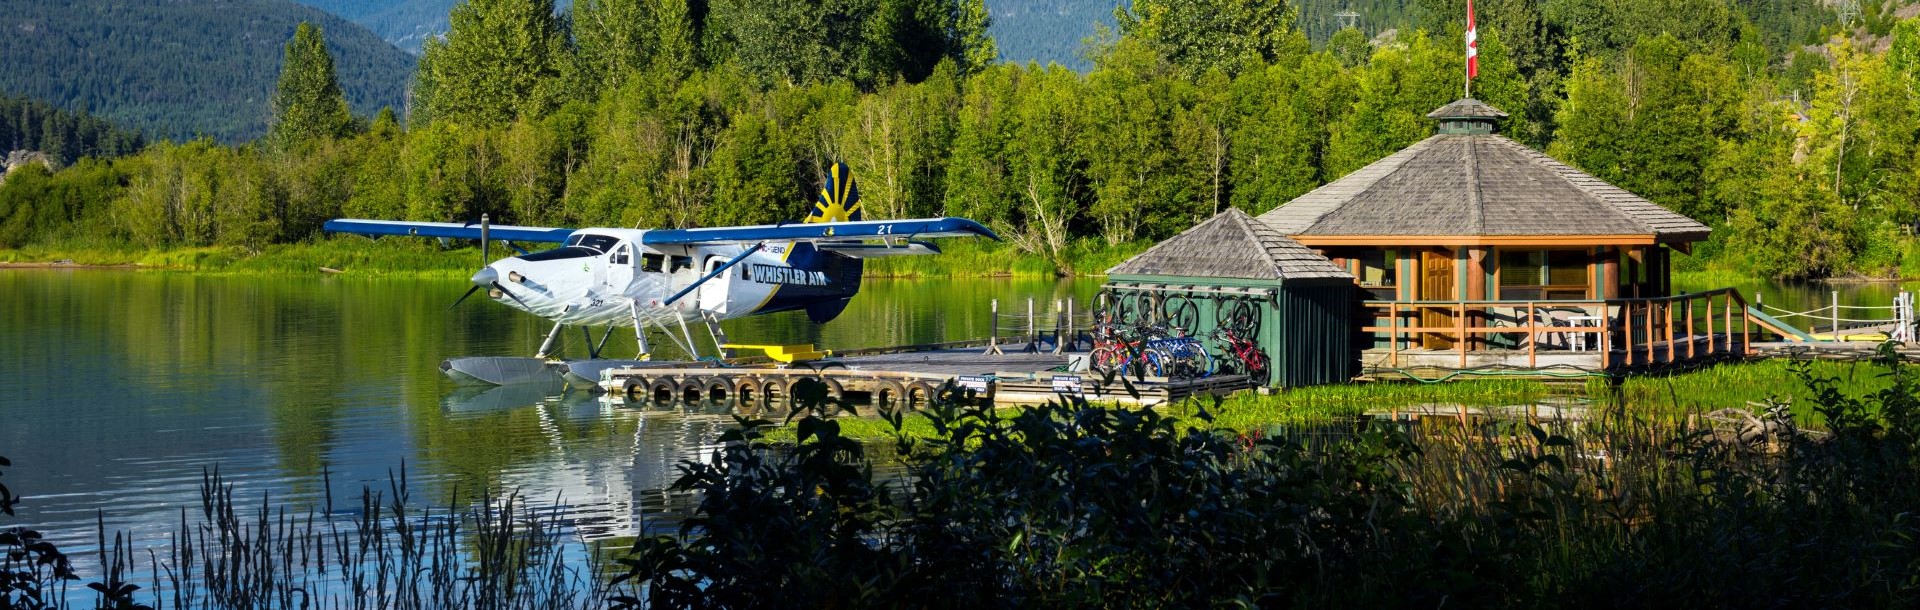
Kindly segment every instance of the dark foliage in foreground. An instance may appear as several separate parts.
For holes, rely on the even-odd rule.
[[[836,422],[797,409],[798,445],[785,448],[761,439],[767,420],[742,420],[711,464],[688,464],[676,488],[701,492],[704,501],[679,534],[638,540],[620,581],[645,594],[615,600],[626,607],[762,607],[800,604],[842,607],[1076,607],[1325,606],[1612,607],[1680,603],[1708,607],[1905,606],[1920,602],[1920,545],[1912,516],[1920,506],[1920,388],[1906,369],[1888,359],[1892,387],[1868,402],[1847,399],[1827,380],[1800,373],[1816,392],[1829,433],[1802,432],[1779,415],[1732,426],[1609,418],[1549,429],[1527,423],[1427,422],[1414,433],[1380,423],[1329,438],[1266,438],[1192,427],[1161,413],[1100,408],[1075,400],[1005,415],[955,399],[926,413],[939,433],[931,441],[899,441],[909,466],[903,487],[877,482],[863,446],[839,435]],[[822,388],[810,404],[826,405]]]

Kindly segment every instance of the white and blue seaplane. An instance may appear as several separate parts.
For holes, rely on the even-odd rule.
[[[681,229],[557,228],[428,222],[337,219],[324,223],[327,233],[479,240],[484,245],[499,239],[518,254],[488,264],[470,277],[473,285],[454,305],[484,289],[491,300],[553,321],[554,326],[534,358],[483,357],[450,359],[441,364],[442,371],[462,382],[505,384],[549,378],[560,365],[571,375],[596,380],[601,370],[650,360],[647,328],[656,328],[688,354],[700,357],[688,323],[705,324],[716,346],[729,345],[719,324],[722,320],[799,309],[815,324],[833,320],[859,291],[864,258],[939,254],[930,237],[999,237],[980,223],[962,218],[862,220],[858,190],[844,164],[832,164],[811,210],[801,223]],[[589,360],[562,363],[551,354],[564,328],[581,327],[590,349]],[[615,327],[635,327],[638,346],[637,360],[603,360],[600,354]],[[560,244],[552,249],[530,253],[518,246],[529,243]],[[606,328],[598,344],[592,341],[591,328]]]

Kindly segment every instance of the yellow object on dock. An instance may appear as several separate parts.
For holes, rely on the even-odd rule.
[[[1883,331],[1859,330],[1857,331],[1843,331],[1838,335],[1831,333],[1808,333],[1815,339],[1819,341],[1858,342],[1865,342],[1878,343],[1890,339],[1890,334]]]
[[[813,344],[785,345],[758,345],[729,344],[720,346],[725,349],[746,349],[763,351],[767,357],[779,362],[788,363],[821,359],[830,355],[831,351],[816,351]]]

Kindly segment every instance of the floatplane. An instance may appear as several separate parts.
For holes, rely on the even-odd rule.
[[[459,381],[502,385],[549,378],[558,366],[571,375],[593,381],[601,370],[651,361],[647,328],[657,328],[686,354],[701,357],[688,323],[705,325],[724,358],[729,344],[719,324],[722,320],[800,309],[815,324],[835,319],[859,291],[865,258],[938,254],[940,250],[928,238],[959,237],[1000,238],[981,223],[962,218],[862,220],[858,189],[845,164],[834,163],[810,211],[801,222],[772,225],[672,229],[564,228],[492,225],[485,220],[469,224],[336,218],[324,224],[327,233],[479,240],[483,247],[498,239],[517,254],[494,261],[472,275],[472,287],[454,303],[455,307],[482,289],[495,302],[553,321],[552,329],[534,357],[459,357],[442,362],[442,371]],[[636,360],[601,359],[601,353],[614,328],[635,327],[639,351]],[[565,327],[581,328],[590,351],[588,361],[555,361],[553,350]],[[559,244],[553,248],[531,253],[519,245],[535,243]],[[592,328],[605,328],[598,344],[592,340]]]

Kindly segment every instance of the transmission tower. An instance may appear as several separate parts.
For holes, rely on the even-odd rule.
[[[1861,10],[1857,0],[1841,0],[1836,8],[1840,23],[1844,26],[1851,27],[1860,19]]]
[[[1342,29],[1351,28],[1356,28],[1359,16],[1357,12],[1353,11],[1350,3],[1334,16],[1340,21]]]

